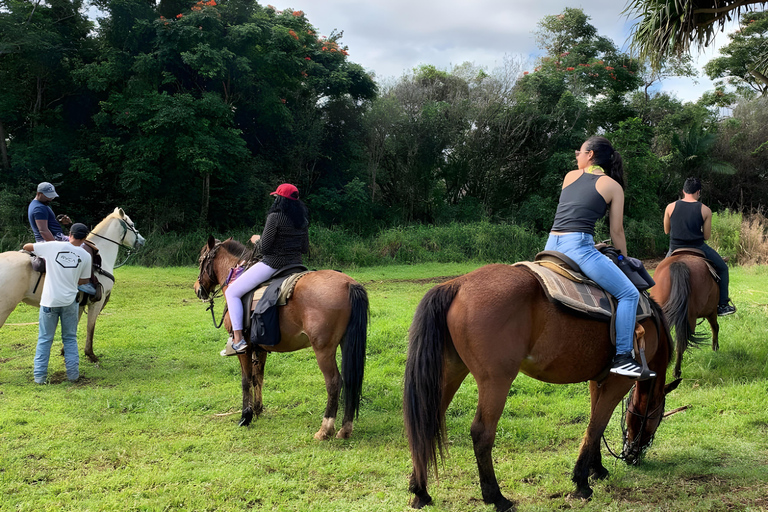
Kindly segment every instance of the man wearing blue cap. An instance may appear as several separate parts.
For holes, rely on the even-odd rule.
[[[28,243],[24,245],[24,249],[46,259],[46,278],[44,282],[40,302],[38,342],[34,362],[34,379],[36,383],[43,384],[47,381],[48,366],[52,342],[59,320],[61,321],[61,335],[64,348],[65,367],[68,380],[73,381],[79,379],[79,357],[77,344],[78,306],[76,299],[79,285],[88,283],[91,272],[91,255],[81,247],[90,230],[84,224],[76,223],[71,226],[68,242],[59,241]]]
[[[63,232],[62,226],[50,206],[49,203],[58,196],[53,185],[48,182],[43,182],[38,185],[36,197],[31,202],[28,208],[28,219],[35,238],[35,242],[41,242],[57,240],[67,242],[68,238]],[[67,225],[71,224],[70,218],[63,214],[60,218],[61,223]]]

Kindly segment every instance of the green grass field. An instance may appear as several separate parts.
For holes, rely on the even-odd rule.
[[[317,442],[312,437],[319,427],[325,404],[324,383],[311,350],[269,356],[265,379],[265,413],[248,428],[238,428],[240,400],[238,360],[217,355],[227,337],[212,326],[210,315],[192,291],[196,268],[119,268],[113,298],[97,324],[94,348],[101,361],[94,365],[81,357],[81,381],[67,383],[57,337],[49,371],[50,385],[34,385],[32,369],[37,333],[37,309],[20,305],[0,331],[0,511],[92,510],[169,511],[259,510],[272,511],[407,511],[410,498],[407,492],[410,461],[402,423],[402,383],[409,325],[418,300],[442,277],[460,275],[479,265],[468,263],[362,268],[349,273],[366,286],[372,303],[363,404],[352,439]],[[523,511],[575,510],[768,511],[768,266],[732,269],[731,293],[740,311],[721,320],[721,350],[715,354],[708,347],[686,354],[681,387],[667,398],[666,410],[688,405],[688,409],[664,420],[642,465],[630,468],[603,452],[611,477],[595,484],[592,501],[572,500],[570,476],[589,415],[587,384],[556,386],[521,376],[514,382],[498,431],[494,456],[501,489]],[[432,480],[433,512],[494,510],[482,502],[469,431],[476,403],[476,386],[469,376],[448,410],[449,453],[437,483]],[[608,441],[620,450],[618,411],[609,426]],[[79,335],[81,347],[85,337],[83,323]]]

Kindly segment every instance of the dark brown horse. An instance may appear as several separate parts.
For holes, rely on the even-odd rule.
[[[500,511],[514,509],[514,504],[502,495],[494,472],[492,453],[498,423],[512,383],[519,371],[544,382],[563,384],[590,381],[591,415],[572,477],[576,485],[576,497],[588,498],[592,493],[588,480],[591,475],[602,479],[609,473],[601,463],[600,440],[614,409],[635,383],[628,378],[612,374],[599,383],[594,380],[608,367],[615,352],[609,337],[609,324],[570,315],[548,300],[535,277],[522,267],[497,264],[486,266],[433,288],[424,296],[417,309],[410,330],[404,389],[404,417],[413,466],[409,490],[415,494],[411,506],[421,508],[432,501],[426,489],[429,465],[437,466],[437,455],[442,456],[445,443],[445,412],[465,377],[471,372],[477,383],[479,400],[471,431],[483,499]],[[665,375],[671,352],[668,330],[661,315],[658,325],[652,318],[642,322],[649,367],[658,374],[657,378],[638,383],[631,396],[626,419],[628,429],[622,457],[629,463],[636,463],[650,443],[661,420],[666,396],[677,384],[665,385]]]
[[[247,352],[238,356],[241,367],[243,402],[240,426],[250,424],[254,414],[258,415],[263,411],[262,394],[265,362],[269,352],[290,352],[310,347],[314,350],[318,364],[324,376],[327,394],[327,403],[320,430],[314,436],[320,441],[334,436],[340,391],[344,404],[344,417],[336,438],[350,438],[353,428],[353,421],[359,411],[364,372],[369,308],[367,294],[363,286],[339,271],[320,270],[305,275],[298,280],[291,298],[286,305],[279,308],[280,340],[279,345],[266,347],[249,345]],[[229,270],[251,254],[241,243],[231,240],[220,242],[211,237],[201,251],[199,276],[193,287],[198,297],[206,301],[215,295],[214,290],[225,283]],[[335,359],[338,345],[342,346],[342,369],[340,373]]]
[[[712,334],[712,348],[715,352],[719,349],[717,311],[719,296],[719,286],[710,272],[706,262],[702,257],[690,254],[681,254],[665,258],[657,267],[654,274],[655,286],[650,290],[651,295],[663,308],[670,326],[675,328],[675,356],[674,377],[680,379],[683,354],[690,345],[696,346],[704,342],[706,338],[696,334],[695,330],[697,318],[706,318],[711,326]]]

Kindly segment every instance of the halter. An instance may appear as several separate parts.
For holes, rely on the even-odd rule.
[[[120,238],[120,241],[116,241],[109,238],[103,236],[95,232],[92,232],[89,234],[95,236],[120,246],[125,246],[123,242],[124,242],[128,232],[131,231],[135,236],[136,240],[138,240],[140,235],[137,230],[122,219],[118,219],[123,229],[123,232]],[[120,267],[126,264],[128,260],[133,253],[133,247],[129,247],[131,248],[127,248],[127,253],[126,257],[123,262],[119,264],[114,267],[115,269]]]

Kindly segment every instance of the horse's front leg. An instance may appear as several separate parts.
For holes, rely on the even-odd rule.
[[[263,385],[265,365],[268,352],[257,347],[254,351],[252,358],[252,369],[253,403],[253,411],[257,418],[263,411]]]
[[[84,354],[88,357],[91,362],[95,363],[100,361],[93,351],[93,342],[95,330],[95,326],[98,316],[102,309],[105,301],[99,301],[99,302],[88,305],[86,340],[84,350]]]
[[[631,387],[633,382],[624,377],[611,376],[599,386],[593,381],[589,382],[591,401],[591,411],[590,420],[582,442],[579,454],[573,472],[572,479],[576,486],[574,497],[585,499],[590,498],[593,492],[589,484],[589,478],[594,477],[598,479],[606,478],[610,472],[602,465],[600,446],[601,438],[616,406]]]
[[[341,378],[336,361],[335,354],[335,346],[333,350],[327,349],[320,351],[316,351],[316,356],[320,369],[324,376],[327,394],[327,403],[324,415],[320,429],[313,437],[318,440],[326,440],[332,437],[335,432],[335,420],[338,408],[341,385]]]
[[[253,380],[252,351],[250,347],[245,353],[237,355],[241,366],[242,407],[241,420],[238,426],[246,426],[250,424],[253,418],[254,413],[253,404]]]

